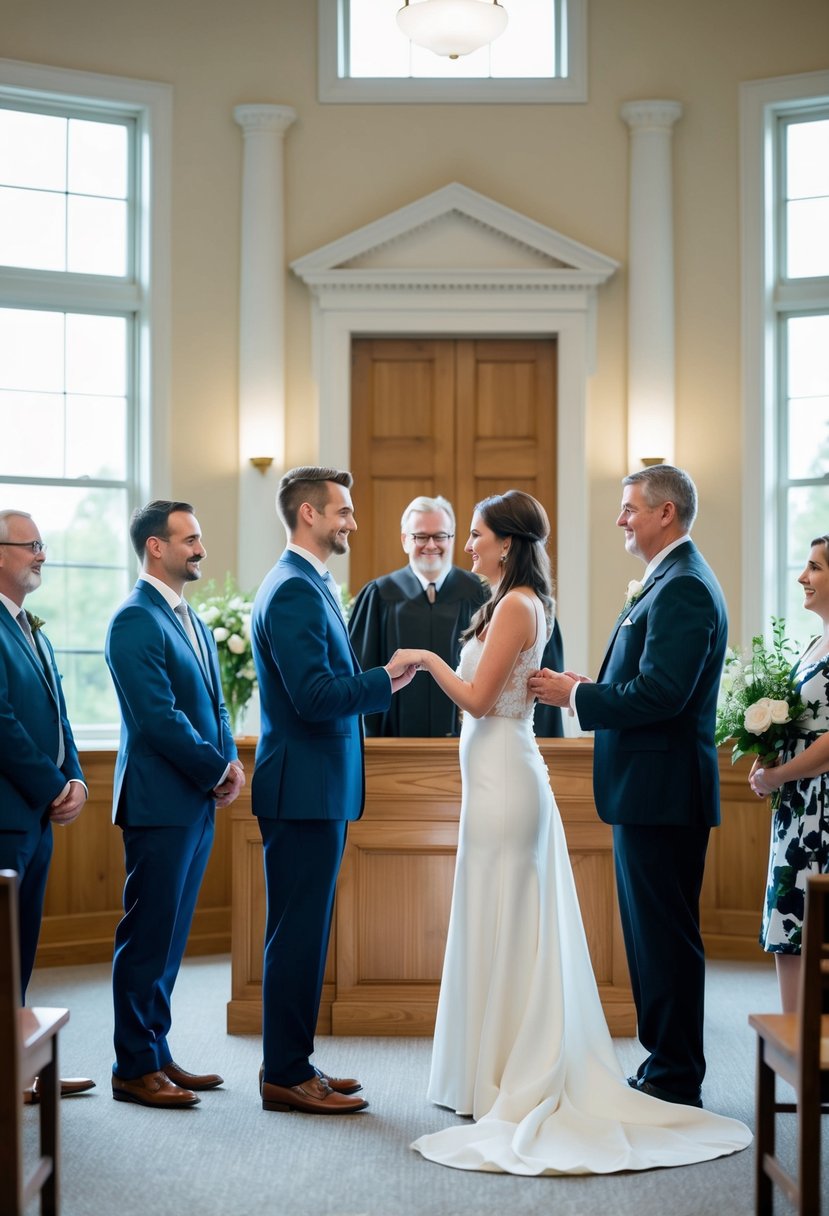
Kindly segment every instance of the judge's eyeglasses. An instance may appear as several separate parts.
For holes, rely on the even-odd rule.
[[[416,533],[410,533],[409,536],[416,544],[422,545],[426,544],[430,540],[439,544],[444,543],[454,538],[454,534],[450,534],[445,532],[439,532],[434,534]]]

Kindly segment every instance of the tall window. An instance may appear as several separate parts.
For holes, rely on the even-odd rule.
[[[766,627],[771,614],[786,616],[789,635],[801,643],[817,632],[821,624],[803,608],[803,594],[797,584],[812,538],[829,532],[829,72],[757,82],[743,87],[744,383],[746,417],[743,641]]]
[[[320,37],[319,88],[321,101],[356,102],[545,102],[586,100],[586,0],[502,0],[509,18],[506,31],[490,45],[452,61],[408,42],[397,25],[396,14],[403,0],[318,0]]]
[[[151,251],[147,246],[150,159],[146,144],[151,128],[143,106],[6,86],[6,78],[25,66],[0,63],[0,435],[0,504],[32,513],[48,547],[42,585],[27,606],[45,621],[58,658],[70,720],[79,740],[112,738],[119,716],[103,653],[107,622],[134,579],[136,566],[127,535],[129,514],[151,483],[146,455],[151,441],[153,314],[148,307]],[[82,74],[70,73],[66,78],[76,86]]]
[[[829,287],[829,106],[780,116],[777,121],[776,176],[780,187],[777,215],[778,296],[781,304],[777,327],[780,430],[778,452],[779,510],[779,550],[786,560],[780,563],[779,605],[793,623],[801,617],[802,595],[796,581],[813,537],[829,533],[829,302],[812,289],[821,281]],[[815,632],[815,620],[804,620],[805,632]]]

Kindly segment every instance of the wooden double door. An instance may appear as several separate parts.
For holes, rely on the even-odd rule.
[[[545,505],[551,524],[550,554],[555,568],[556,438],[556,345],[554,340],[516,339],[400,339],[355,339],[352,350],[351,460],[358,531],[353,540],[349,584],[354,593],[372,578],[400,567],[406,562],[401,551],[399,521],[403,509],[415,496],[442,494],[452,502],[457,516],[456,561],[460,565],[474,505],[486,496],[516,487],[532,494]]]

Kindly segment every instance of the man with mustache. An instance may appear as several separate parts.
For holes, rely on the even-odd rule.
[[[215,811],[235,800],[245,780],[223,700],[216,649],[212,635],[181,598],[185,584],[201,577],[200,563],[206,555],[197,520],[189,503],[157,500],[134,512],[130,525],[131,540],[143,566],[136,587],[112,618],[106,644],[106,658],[120,702],[122,725],[113,790],[113,818],[123,832],[126,869],[124,916],[116,929],[113,975],[116,1060],[111,1081],[114,1099],[167,1109],[193,1106],[200,1101],[197,1092],[223,1084],[219,1074],[191,1074],[174,1062],[167,1038],[171,1025],[170,1003],[213,839]]]

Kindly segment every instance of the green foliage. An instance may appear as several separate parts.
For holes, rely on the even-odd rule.
[[[240,592],[234,577],[228,573],[221,592],[213,581],[207,583],[191,600],[191,606],[212,633],[217,647],[223,693],[234,735],[238,733],[243,713],[256,687],[256,678],[252,655],[251,630],[252,594]]]
[[[733,739],[732,764],[745,754],[754,753],[769,760],[778,756],[789,740],[799,736],[798,721],[811,709],[813,713],[816,707],[802,700],[792,681],[792,671],[797,655],[796,649],[786,637],[784,618],[773,617],[771,646],[759,635],[753,637],[750,653],[746,656],[732,649],[727,652],[721,684],[716,718],[715,741],[718,745]]]

